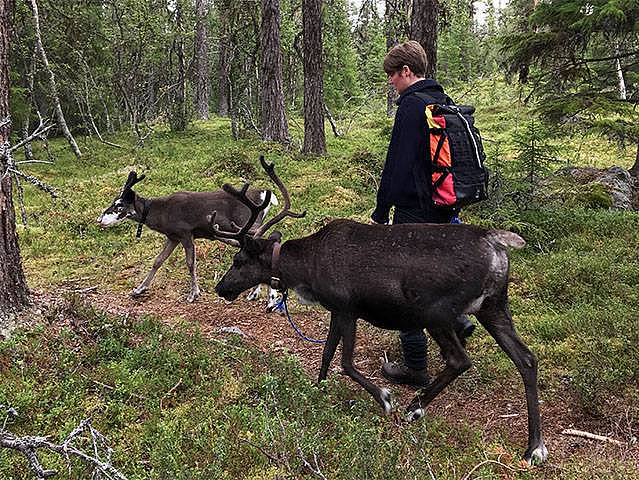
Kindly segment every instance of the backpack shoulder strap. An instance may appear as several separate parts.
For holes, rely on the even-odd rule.
[[[449,105],[455,105],[454,101],[453,101],[448,95],[444,94],[445,98],[445,103],[436,100],[434,96],[424,92],[414,92],[414,95],[423,100],[428,104]]]

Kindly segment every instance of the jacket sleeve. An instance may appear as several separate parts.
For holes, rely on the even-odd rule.
[[[390,209],[406,189],[415,190],[415,172],[424,161],[426,144],[426,129],[424,117],[425,102],[413,95],[408,95],[402,102],[398,109],[392,136],[387,155],[377,196],[377,205],[371,217],[376,223],[387,223]]]

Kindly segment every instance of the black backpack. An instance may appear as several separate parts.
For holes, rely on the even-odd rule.
[[[475,127],[473,114],[475,110],[474,106],[456,105],[451,101],[449,105],[436,102],[430,95],[416,91],[417,96],[426,102],[425,108],[426,122],[428,129],[429,146],[427,152],[431,167],[431,182],[432,200],[435,205],[440,207],[457,208],[487,199],[488,179],[488,172],[484,165],[486,158],[479,130]]]

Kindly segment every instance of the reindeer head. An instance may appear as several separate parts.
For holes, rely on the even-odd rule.
[[[138,177],[136,171],[131,171],[120,194],[114,200],[110,206],[98,217],[97,222],[103,227],[108,227],[133,216],[137,213],[134,207],[135,193],[131,188],[144,179],[145,175]]]
[[[240,241],[241,247],[240,251],[234,256],[232,265],[215,287],[216,293],[227,301],[234,301],[243,291],[263,283],[269,283],[272,273],[272,254],[274,244],[281,242],[281,233],[273,232],[268,239],[247,237]]]
[[[259,227],[253,235],[249,236],[249,230],[260,212],[264,210],[270,201],[270,192],[261,204],[254,204],[246,195],[249,185],[245,184],[239,191],[227,184],[222,187],[228,193],[236,197],[250,209],[251,215],[247,222],[235,232],[222,232],[215,223],[215,212],[213,212],[211,221],[217,237],[235,240],[239,242],[241,249],[234,257],[232,266],[215,287],[216,293],[227,300],[231,301],[237,298],[241,292],[261,283],[268,283],[275,273],[273,266],[274,258],[273,254],[275,243],[279,244],[281,240],[280,232],[275,232],[266,239],[262,238],[265,232],[274,225],[288,216],[296,218],[303,217],[307,212],[297,213],[290,212],[290,199],[287,189],[275,173],[273,164],[267,164],[261,155],[260,160],[262,166],[281,191],[284,201],[283,209],[274,217]]]

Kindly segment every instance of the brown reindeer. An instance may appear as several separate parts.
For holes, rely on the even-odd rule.
[[[227,229],[231,229],[237,224],[244,224],[249,217],[250,210],[234,196],[222,190],[200,192],[184,191],[158,198],[143,198],[132,190],[133,186],[144,179],[145,175],[138,177],[136,171],[131,171],[120,194],[114,199],[112,203],[96,220],[102,227],[108,227],[128,219],[139,223],[138,238],[143,224],[166,236],[164,247],[156,258],[150,271],[140,285],[132,290],[131,295],[137,297],[146,292],[159,268],[171,254],[178,244],[182,244],[186,254],[186,262],[190,276],[190,291],[187,298],[188,303],[195,301],[200,294],[196,270],[196,256],[194,239],[201,238],[213,240],[220,240],[235,246],[239,246],[237,240],[218,237],[211,227],[210,219],[212,210],[218,212],[217,221]],[[259,202],[262,209],[249,226],[254,229],[259,226],[271,205],[277,205],[277,200],[271,191],[250,189],[245,192],[245,196],[253,202]],[[251,300],[256,297],[260,286],[249,296]],[[274,291],[269,295],[269,304],[274,303]]]
[[[320,304],[332,314],[318,381],[324,380],[338,344],[342,340],[342,366],[346,374],[363,386],[388,413],[391,409],[390,391],[375,385],[354,368],[353,361],[357,319],[362,319],[378,327],[393,330],[426,328],[439,347],[446,366],[427,387],[421,389],[408,408],[407,420],[415,420],[423,416],[425,407],[449,384],[471,366],[471,362],[453,327],[453,320],[461,314],[474,314],[514,363],[523,378],[528,410],[528,445],[523,458],[530,464],[543,462],[548,454],[542,437],[537,384],[537,360],[515,331],[509,309],[507,292],[509,271],[508,248],[522,248],[526,242],[516,234],[501,230],[490,230],[468,225],[405,224],[397,225],[367,225],[348,220],[335,220],[310,236],[281,243],[281,236],[277,231],[267,238],[260,238],[273,225],[287,216],[299,216],[291,213],[289,195],[273,168],[261,159],[262,165],[282,192],[285,207],[272,220],[258,228],[253,237],[248,234],[251,223],[262,207],[253,203],[245,194],[247,185],[240,192],[227,185],[222,188],[243,202],[251,209],[251,217],[242,228],[233,232],[223,232],[216,226],[217,235],[238,240],[242,249],[235,255],[232,266],[216,286],[216,292],[227,300],[234,300],[243,291],[259,283],[269,282],[281,289],[292,289],[303,299]]]

